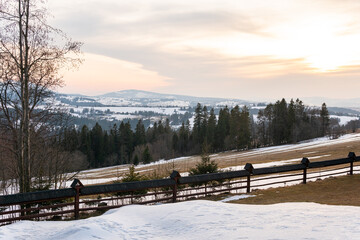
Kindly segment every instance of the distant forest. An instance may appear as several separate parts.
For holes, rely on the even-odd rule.
[[[65,152],[76,153],[72,156],[83,156],[82,159],[86,158],[85,168],[92,168],[131,163],[136,165],[140,162],[147,163],[161,159],[168,159],[181,156],[199,154],[204,145],[212,152],[218,152],[236,149],[243,150],[265,146],[277,145],[297,142],[327,135],[334,137],[338,136],[346,131],[354,131],[360,126],[359,121],[352,121],[344,127],[340,127],[337,120],[329,118],[329,113],[325,103],[320,108],[306,107],[301,100],[291,100],[288,104],[284,98],[273,104],[269,104],[259,111],[257,119],[253,119],[246,106],[241,107],[237,106],[231,109],[227,107],[221,108],[217,118],[213,110],[198,103],[195,110],[195,119],[191,126],[189,121],[183,122],[180,128],[175,130],[170,127],[170,119],[157,122],[146,129],[142,120],[138,120],[134,131],[129,121],[118,124],[114,124],[110,130],[105,130],[97,123],[90,130],[87,125],[83,125],[79,130],[74,127],[65,128],[59,136],[57,142]],[[72,161],[76,161],[75,157]]]

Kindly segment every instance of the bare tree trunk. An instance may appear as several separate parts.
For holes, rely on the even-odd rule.
[[[80,59],[67,57],[68,53],[79,53],[81,43],[71,41],[59,30],[46,25],[46,11],[39,6],[45,2],[34,0],[13,0],[0,2],[0,86],[0,126],[1,134],[6,133],[6,138],[10,140],[12,158],[16,164],[15,168],[18,178],[20,192],[30,192],[32,184],[31,180],[34,175],[32,165],[39,147],[34,147],[33,139],[38,137],[43,138],[46,146],[45,136],[51,129],[49,120],[54,113],[49,111],[52,107],[50,103],[47,109],[40,111],[38,107],[39,103],[51,95],[54,88],[62,84],[61,76],[58,76],[59,69],[64,65],[81,63]],[[56,35],[60,35],[66,42],[61,47],[57,46]]]

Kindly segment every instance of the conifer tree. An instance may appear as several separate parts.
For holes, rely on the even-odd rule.
[[[230,136],[232,144],[231,148],[236,148],[238,144],[240,132],[240,126],[241,120],[240,113],[240,109],[238,105],[237,105],[231,110],[230,119]]]
[[[202,116],[203,118],[202,110],[203,110],[201,105],[202,104],[198,103],[195,109],[195,115],[193,129],[192,133],[193,137],[194,140],[196,144],[200,144],[201,140],[201,136],[202,122]]]
[[[296,115],[295,108],[295,104],[292,98],[288,106],[288,115],[287,119],[288,127],[288,133],[289,131],[287,142],[296,142],[295,136],[294,134],[296,122]]]
[[[129,122],[125,123],[124,125],[123,121],[120,125],[119,130],[120,139],[121,151],[121,157],[122,163],[128,163],[130,162],[132,153],[134,149],[133,140],[134,137],[133,136],[134,134],[132,130],[131,131],[131,126]]]
[[[142,161],[144,164],[148,164],[149,163],[152,161],[152,157],[150,153],[149,148],[147,145],[142,155]]]
[[[202,148],[201,161],[202,162],[197,163],[195,168],[191,168],[189,172],[189,175],[197,175],[201,174],[214,173],[218,172],[218,167],[217,163],[213,160],[210,159],[209,152],[209,146],[206,141],[205,141]]]
[[[273,139],[275,144],[279,144],[286,143],[289,134],[288,131],[288,127],[287,120],[288,116],[287,111],[287,104],[285,99],[284,98],[280,101],[277,101],[274,106],[274,110],[273,129],[274,133],[273,134]]]
[[[142,145],[146,143],[146,139],[145,128],[143,123],[141,119],[140,118],[137,124],[135,129],[134,140],[134,144],[135,146],[140,145]]]
[[[213,107],[210,111],[210,115],[208,120],[207,129],[207,141],[210,147],[210,150],[213,151],[214,149],[215,141],[216,127],[217,121],[216,123],[216,118]]]
[[[208,119],[209,118],[207,108],[205,105],[202,110],[201,125],[200,142],[198,142],[202,145],[205,141],[208,141],[207,136]]]
[[[239,131],[238,135],[237,148],[240,149],[248,148],[250,147],[251,139],[251,125],[249,109],[245,106],[244,105],[240,114]]]
[[[321,136],[325,136],[327,134],[330,122],[330,119],[328,110],[325,103],[323,103],[321,109],[320,113],[321,123]]]
[[[90,165],[93,167],[102,167],[105,159],[104,148],[104,134],[101,126],[100,126],[97,122],[91,131],[91,148],[94,153],[94,158],[92,162],[90,162]]]
[[[136,154],[133,159],[133,163],[136,167],[139,163],[139,159],[137,154]]]
[[[225,142],[226,137],[229,135],[230,129],[230,115],[228,107],[227,106],[223,109],[220,109],[218,123],[216,129],[216,134],[215,149],[218,150],[224,150],[226,149],[224,144]]]
[[[258,119],[257,124],[257,138],[260,145],[266,145],[268,144],[268,140],[267,133],[268,123],[267,118],[266,118],[263,110],[259,110],[257,118]]]
[[[181,154],[185,154],[188,150],[188,146],[190,133],[189,124],[185,125],[183,121],[182,125],[179,130],[179,151]]]

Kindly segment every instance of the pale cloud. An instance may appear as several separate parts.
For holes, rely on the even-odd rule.
[[[156,72],[145,69],[141,64],[120,60],[95,54],[85,53],[84,56],[84,62],[77,71],[68,71],[64,73],[64,77],[66,86],[62,91],[75,93],[95,95],[120,90],[131,89],[135,89],[141,86],[145,90],[152,90],[169,85],[169,78],[160,75]]]

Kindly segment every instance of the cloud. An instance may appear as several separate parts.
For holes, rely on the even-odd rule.
[[[117,90],[132,89],[142,86],[142,89],[147,90],[153,90],[157,88],[169,85],[169,78],[160,75],[156,72],[145,69],[141,64],[120,60],[95,54],[85,53],[84,56],[85,61],[84,62],[77,71],[64,72],[64,78],[66,86],[60,91],[75,93],[80,93],[94,95]]]
[[[298,95],[314,96],[318,94],[333,95],[337,89],[344,89],[340,82],[345,79],[354,86],[360,87],[357,82],[360,51],[357,45],[360,40],[360,29],[357,23],[360,1],[322,0],[318,1],[306,0],[279,0],[269,1],[263,0],[245,1],[225,0],[220,3],[216,0],[179,1],[147,0],[120,1],[114,0],[63,0],[49,2],[54,18],[51,23],[69,33],[73,38],[85,42],[84,51],[93,53],[77,73],[65,76],[69,81],[66,91],[90,91],[88,92],[106,91],[105,85],[110,85],[111,91],[129,88],[134,88],[174,93],[207,96],[250,98],[267,96]],[[105,55],[112,60],[105,61]],[[99,81],[104,85],[100,88]],[[325,85],[327,91],[323,91]]]

